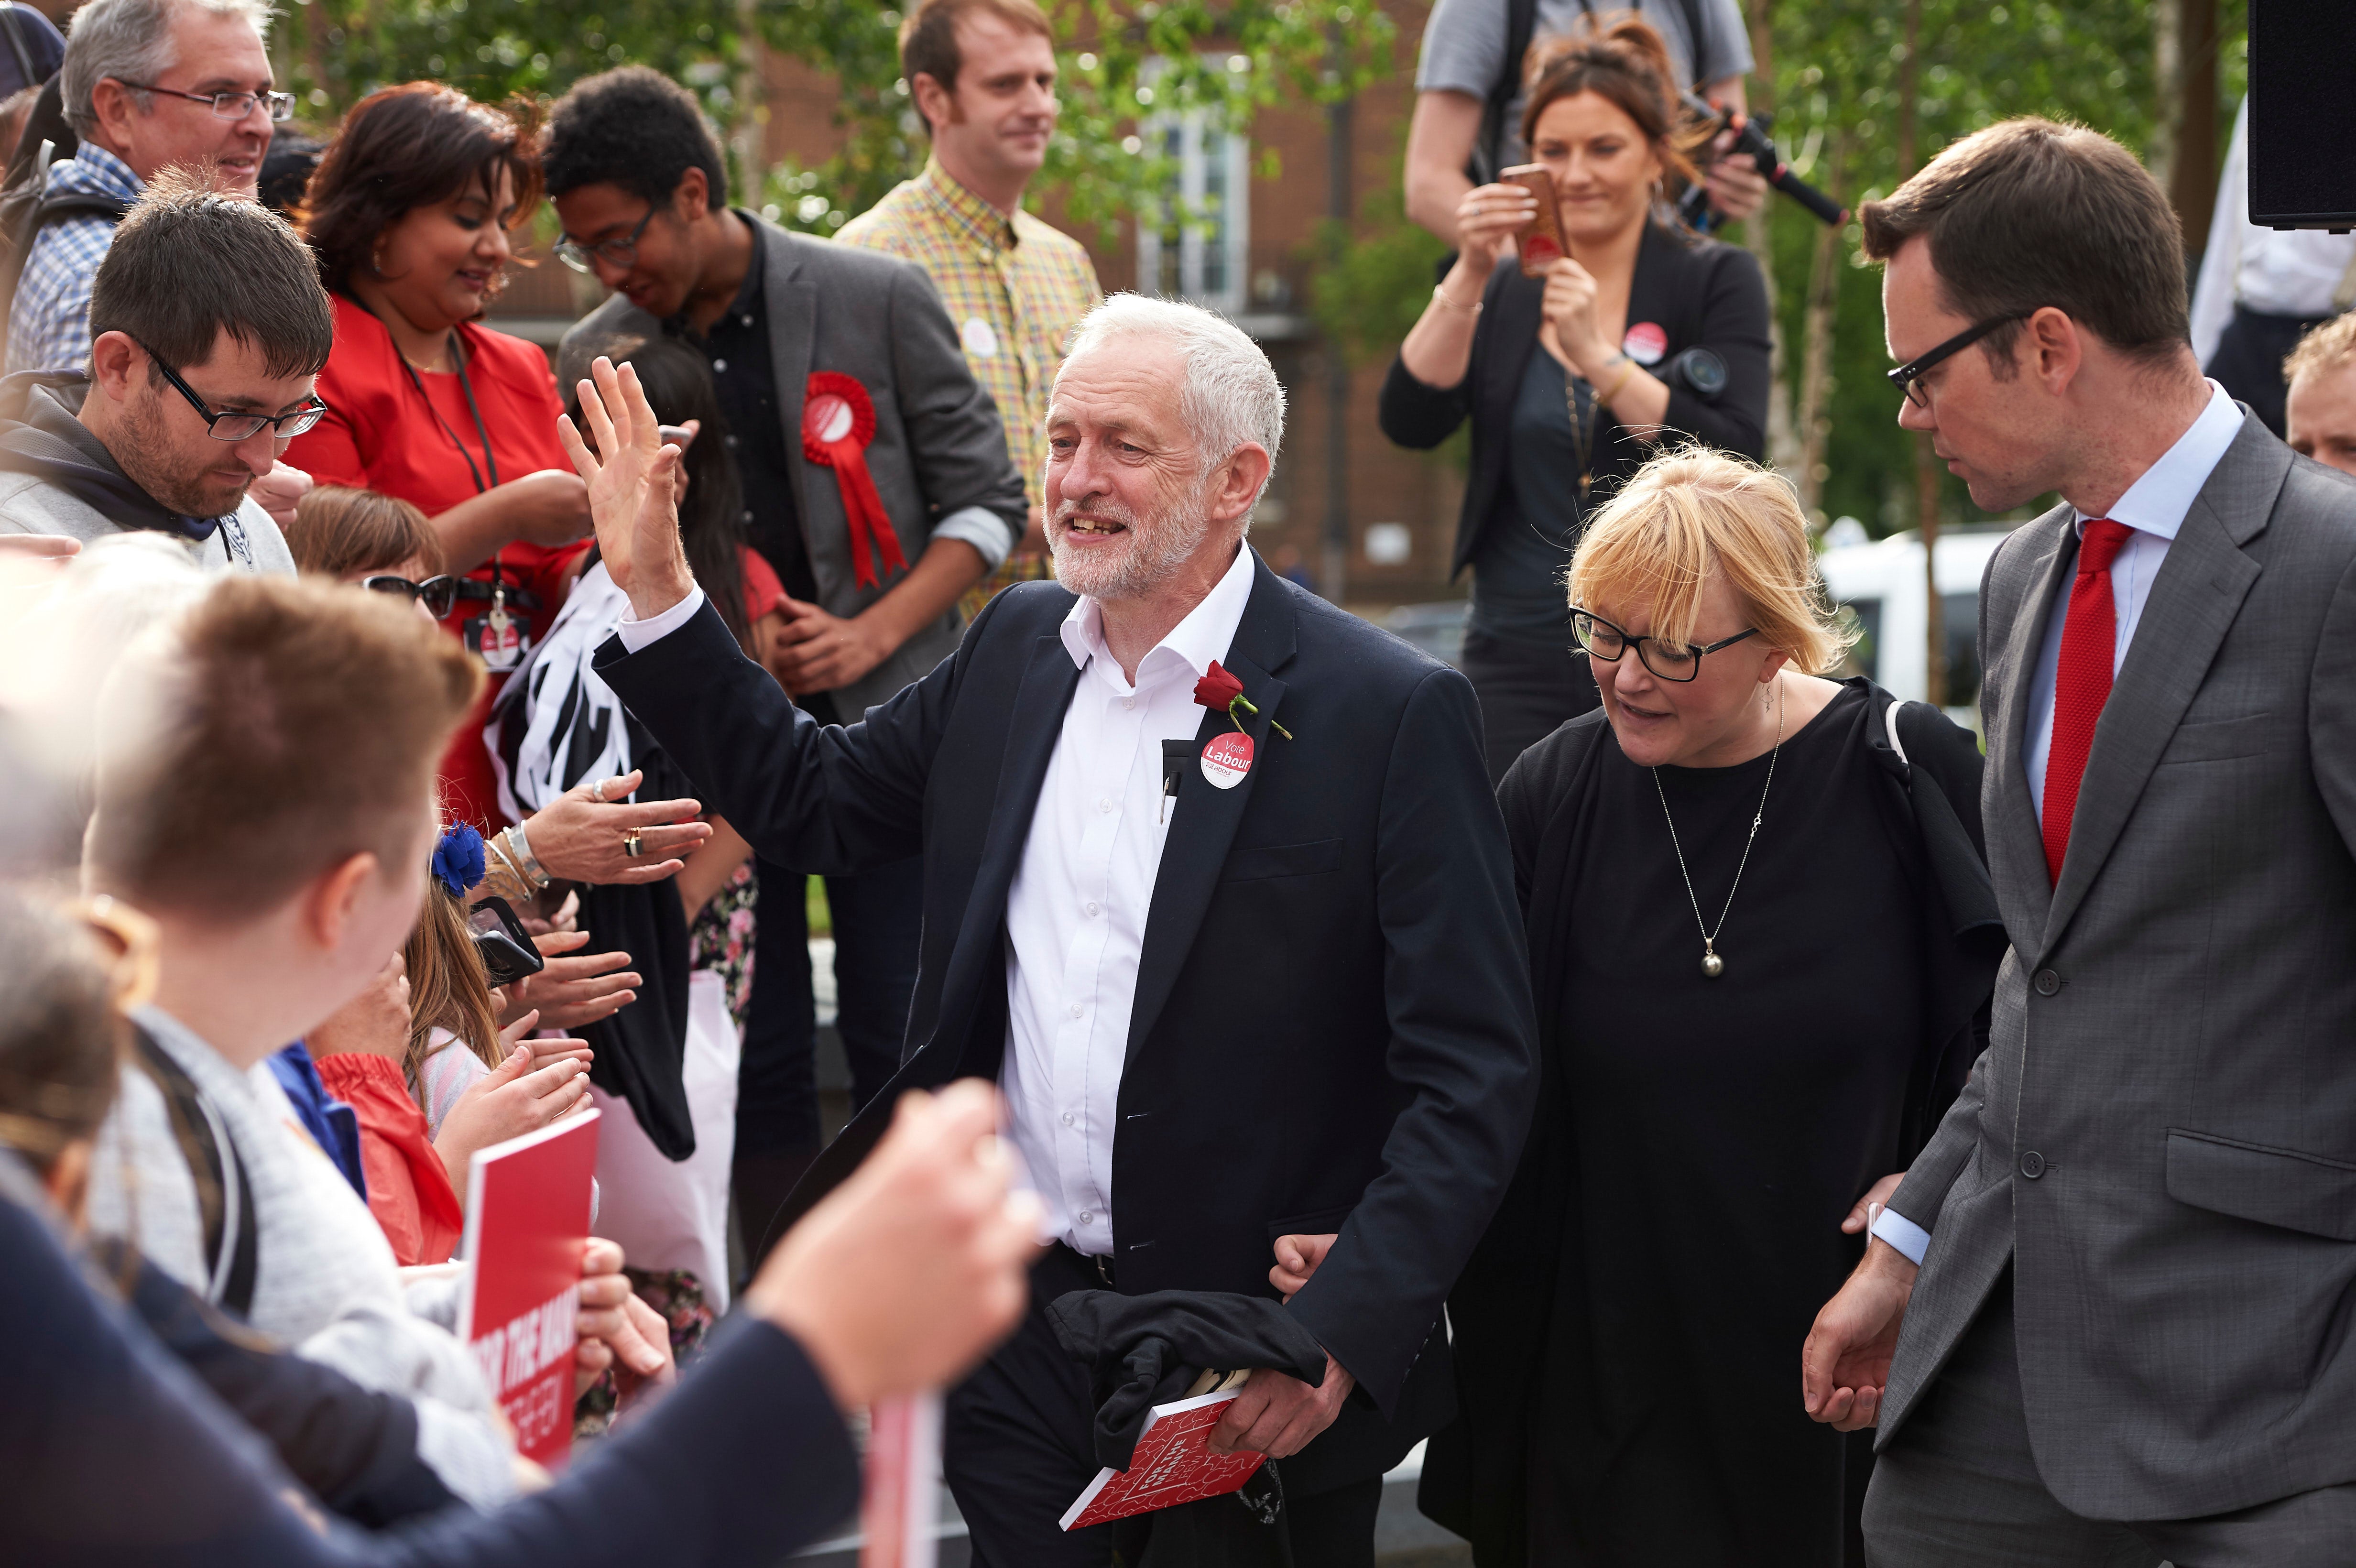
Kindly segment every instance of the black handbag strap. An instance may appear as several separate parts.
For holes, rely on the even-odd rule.
[[[144,1026],[133,1024],[141,1064],[164,1094],[175,1134],[188,1162],[198,1196],[204,1240],[208,1282],[218,1276],[225,1233],[234,1218],[230,1270],[218,1296],[207,1290],[208,1299],[241,1319],[250,1315],[258,1269],[258,1229],[252,1211],[251,1184],[241,1152],[230,1138],[227,1170],[197,1084]]]

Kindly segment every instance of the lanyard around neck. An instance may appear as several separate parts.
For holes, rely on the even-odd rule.
[[[471,383],[461,345],[455,331],[450,336],[451,352],[459,383],[480,443],[489,478],[486,484],[484,467],[478,466],[455,430],[448,423],[425,389],[420,374],[405,355],[400,355],[404,370],[435,421],[466,464],[477,495],[499,485],[495,455]]]

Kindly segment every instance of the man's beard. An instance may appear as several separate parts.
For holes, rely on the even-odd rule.
[[[193,517],[216,517],[236,512],[252,483],[251,474],[245,483],[233,486],[187,479],[159,469],[150,460],[152,454],[167,453],[174,450],[158,398],[126,411],[120,427],[123,436],[123,450],[109,450],[128,478],[168,511]]]
[[[1059,507],[1049,539],[1055,580],[1073,592],[1103,602],[1143,598],[1172,581],[1204,540],[1212,524],[1200,515],[1199,497],[1189,492],[1153,512],[1149,521],[1110,502],[1098,502],[1087,508],[1093,517],[1121,524],[1130,543],[1123,549],[1078,549],[1071,545],[1062,524],[1080,509],[1069,501]]]

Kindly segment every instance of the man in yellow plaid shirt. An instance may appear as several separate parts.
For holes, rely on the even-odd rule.
[[[1092,262],[1084,246],[1020,208],[1024,186],[1042,165],[1060,112],[1055,91],[1057,70],[1047,18],[1033,0],[924,0],[909,13],[899,36],[904,75],[932,138],[932,155],[918,176],[903,182],[839,232],[840,241],[889,251],[921,265],[940,291],[975,379],[997,404],[1014,464],[1023,474],[1032,508],[1026,537],[1001,568],[969,595],[969,611],[1008,582],[1048,575],[1039,510],[1047,400],[1071,330],[1102,295]]]

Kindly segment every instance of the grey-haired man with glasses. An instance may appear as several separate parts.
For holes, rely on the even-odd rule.
[[[215,571],[294,571],[294,562],[277,525],[250,494],[292,437],[311,427],[325,411],[314,384],[333,344],[333,317],[308,248],[281,219],[258,204],[209,189],[188,175],[166,171],[126,216],[94,275],[90,308],[91,376],[29,377],[10,384],[9,406],[0,407],[0,532],[92,539],[136,528],[182,540],[199,564]]]
[[[120,218],[164,169],[198,173],[221,193],[252,199],[275,123],[292,117],[293,95],[273,91],[273,76],[262,39],[271,11],[266,0],[92,0],[75,15],[60,72],[62,104],[80,145],[45,171],[41,217],[9,313],[5,370],[82,371],[88,364],[92,341],[88,323],[92,281]]]

